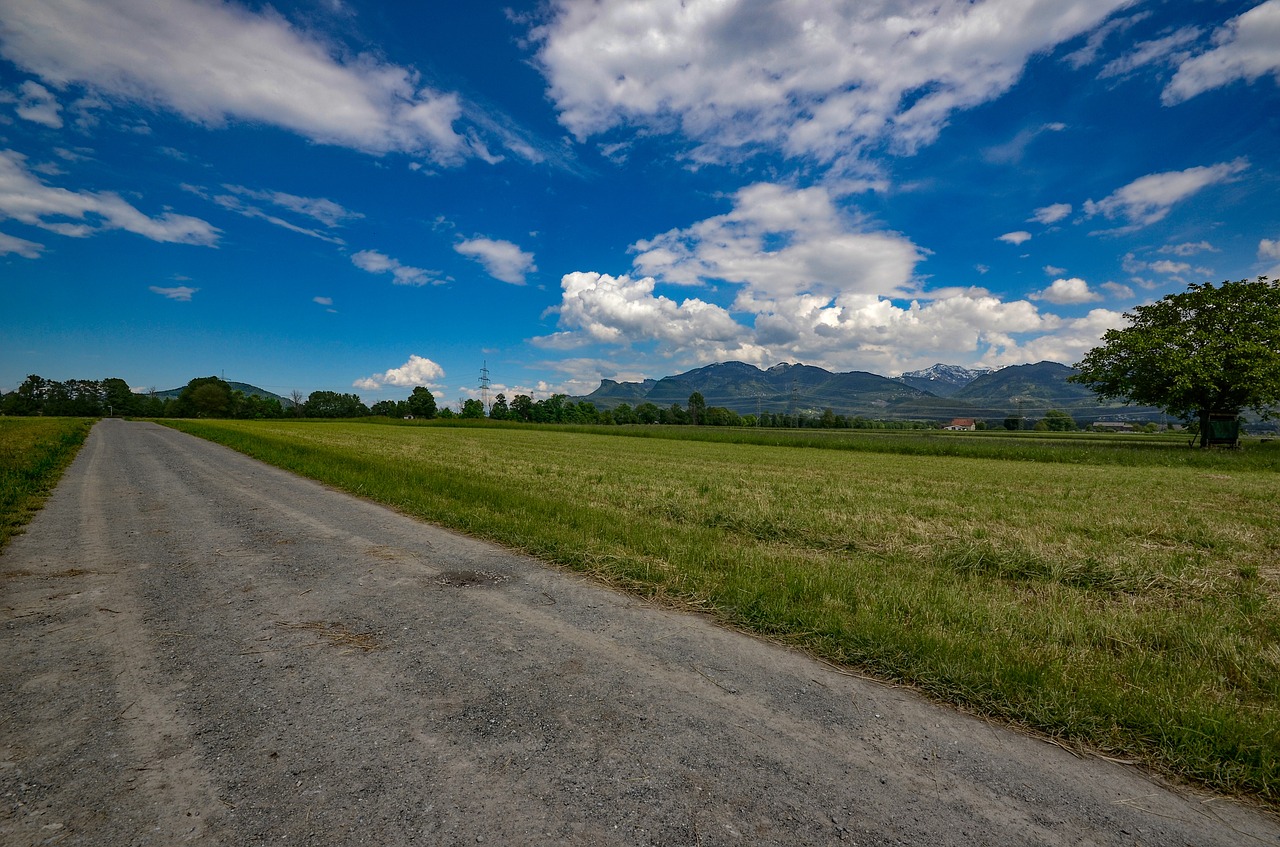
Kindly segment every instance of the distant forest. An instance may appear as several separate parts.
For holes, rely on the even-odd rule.
[[[358,395],[324,391],[312,392],[304,401],[299,393],[289,400],[249,386],[247,392],[216,376],[195,378],[179,391],[135,393],[123,379],[55,381],[31,374],[17,389],[0,397],[0,415],[37,416],[270,419],[291,417],[310,418],[349,418],[373,416],[430,420],[453,418],[565,424],[645,424],[883,429],[919,429],[937,425],[918,421],[882,421],[836,414],[830,408],[817,415],[766,412],[742,415],[725,407],[708,406],[700,393],[693,391],[687,403],[660,407],[647,401],[633,407],[625,403],[602,412],[590,401],[572,401],[563,393],[536,401],[523,393],[510,399],[498,393],[487,410],[481,399],[465,399],[458,410],[438,406],[434,395],[424,387],[415,387],[406,400],[383,400],[367,407]]]

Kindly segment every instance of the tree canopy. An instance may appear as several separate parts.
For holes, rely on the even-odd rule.
[[[1126,328],[1107,330],[1102,344],[1087,353],[1070,380],[1087,386],[1103,398],[1115,398],[1156,407],[1185,420],[1200,418],[1202,435],[1208,431],[1209,415],[1237,416],[1248,408],[1268,418],[1280,401],[1280,283],[1261,277],[1254,281],[1191,284],[1186,292],[1168,295],[1154,303],[1137,307],[1125,315],[1131,324]]]

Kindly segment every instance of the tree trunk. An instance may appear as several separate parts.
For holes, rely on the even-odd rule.
[[[1201,409],[1199,413],[1200,427],[1200,448],[1209,448],[1209,441],[1212,433],[1212,429],[1210,421],[1210,411],[1206,409]]]

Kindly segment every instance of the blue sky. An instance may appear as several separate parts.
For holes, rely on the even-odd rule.
[[[53,379],[122,377],[136,388],[171,388],[213,373],[279,392],[354,391],[372,403],[426,384],[448,403],[476,395],[482,366],[506,394],[588,393],[600,380],[660,377],[717,361],[794,362],[892,375],[938,362],[988,366],[1079,359],[1126,310],[1194,283],[1280,273],[1280,3],[1206,0],[777,0],[563,0],[517,4],[290,0],[269,4],[199,0],[0,0],[0,390],[12,390],[31,372]]]

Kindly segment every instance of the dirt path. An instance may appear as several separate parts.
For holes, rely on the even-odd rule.
[[[1087,759],[923,702],[911,693],[846,676],[792,653],[588,584],[535,562],[323,488],[196,439],[155,425],[109,420],[98,425],[46,508],[0,558],[0,698],[0,845],[513,844],[637,845],[736,844],[1027,844],[1280,845],[1277,822],[1227,802],[1171,793],[1128,767]]]

